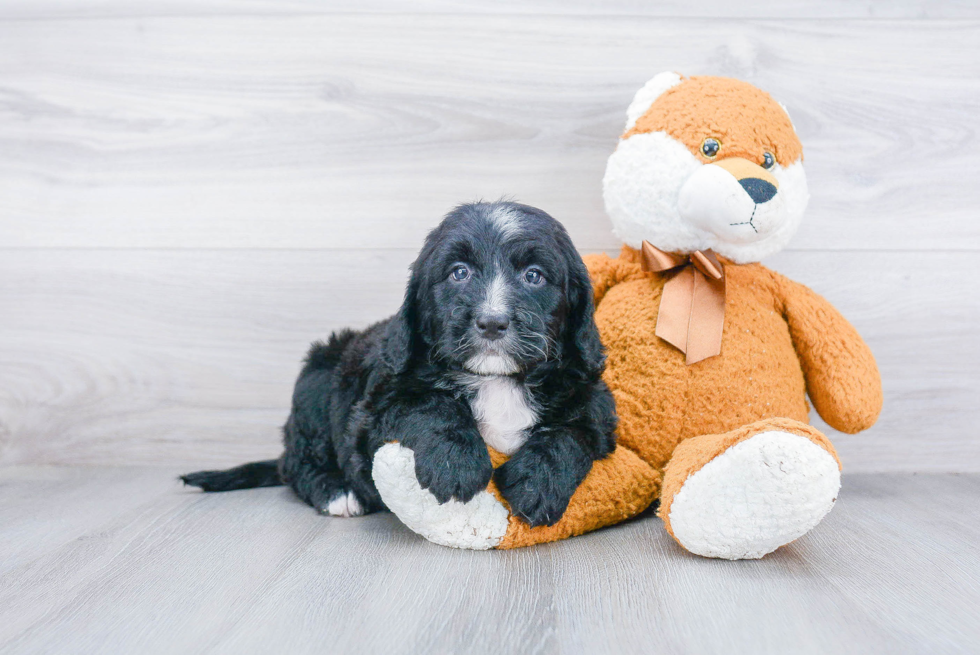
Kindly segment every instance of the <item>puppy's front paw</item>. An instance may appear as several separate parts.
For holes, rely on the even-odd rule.
[[[477,447],[467,441],[441,439],[415,451],[416,475],[421,487],[429,490],[441,504],[451,499],[468,502],[479,492],[485,490],[494,472],[488,452],[480,441]]]
[[[510,505],[511,512],[532,526],[553,525],[561,519],[577,486],[578,481],[568,479],[567,475],[552,470],[546,457],[537,453],[520,453],[495,471],[494,478],[501,493]]]

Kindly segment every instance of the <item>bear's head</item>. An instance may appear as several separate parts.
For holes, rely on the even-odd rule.
[[[809,198],[802,162],[802,147],[786,110],[768,94],[745,82],[721,77],[684,77],[668,71],[653,78],[637,93],[627,112],[626,129],[613,155],[609,158],[603,182],[605,205],[619,239],[635,249],[645,240],[665,251],[685,254],[709,248],[737,263],[755,262],[782,249],[798,228]]]

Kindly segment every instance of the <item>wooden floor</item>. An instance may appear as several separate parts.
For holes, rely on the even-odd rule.
[[[855,474],[847,477],[837,507],[814,532],[760,561],[727,562],[696,557],[677,548],[653,515],[566,542],[507,552],[457,551],[430,544],[408,531],[390,513],[352,519],[320,517],[281,488],[208,495],[180,488],[171,469],[23,467],[0,468],[0,652],[7,653],[576,653],[977,653],[980,638],[980,475]]]

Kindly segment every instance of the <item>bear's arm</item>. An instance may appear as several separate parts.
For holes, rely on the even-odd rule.
[[[583,258],[593,284],[594,302],[597,307],[609,289],[622,282],[634,279],[642,278],[644,274],[640,265],[620,258],[614,259],[603,253],[586,255]]]
[[[781,283],[784,307],[784,317],[789,325],[791,337],[802,366],[808,394],[819,414],[829,425],[842,432],[852,434],[868,428],[874,424],[880,414],[883,398],[879,372],[872,353],[856,330],[829,302],[808,288],[779,275]]]

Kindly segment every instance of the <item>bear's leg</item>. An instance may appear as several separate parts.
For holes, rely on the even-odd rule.
[[[724,434],[693,437],[679,443],[664,471],[663,489],[659,514],[671,535],[687,550],[703,556],[730,559],[757,559],[798,538],[816,526],[834,505],[840,486],[840,462],[830,441],[815,428],[793,420],[780,418],[762,420]]]
[[[573,495],[565,512],[560,520],[552,526],[531,527],[521,519],[510,515],[508,529],[498,548],[515,548],[564,539],[621,522],[640,513],[659,497],[661,486],[661,473],[653,468],[632,451],[622,446],[618,446],[609,456],[594,463],[590,472]],[[491,482],[491,490],[500,498],[499,494]]]
[[[627,448],[619,447],[609,456],[594,463],[592,470],[572,497],[564,515],[555,525],[532,528],[511,514],[493,482],[466,504],[452,500],[440,505],[431,493],[421,488],[415,476],[413,451],[396,443],[388,443],[376,452],[373,467],[374,481],[385,504],[409,528],[429,540],[442,545],[466,549],[513,548],[563,539],[622,521],[641,512],[657,498],[660,490],[660,474]],[[507,458],[491,450],[494,467],[500,466]]]
[[[463,503],[452,499],[441,505],[431,492],[422,488],[416,477],[414,451],[395,442],[385,444],[375,454],[372,467],[372,477],[384,503],[408,528],[432,542],[446,546],[478,550],[493,548],[500,544],[507,531],[509,523],[509,512],[490,491],[479,491],[469,502]]]

